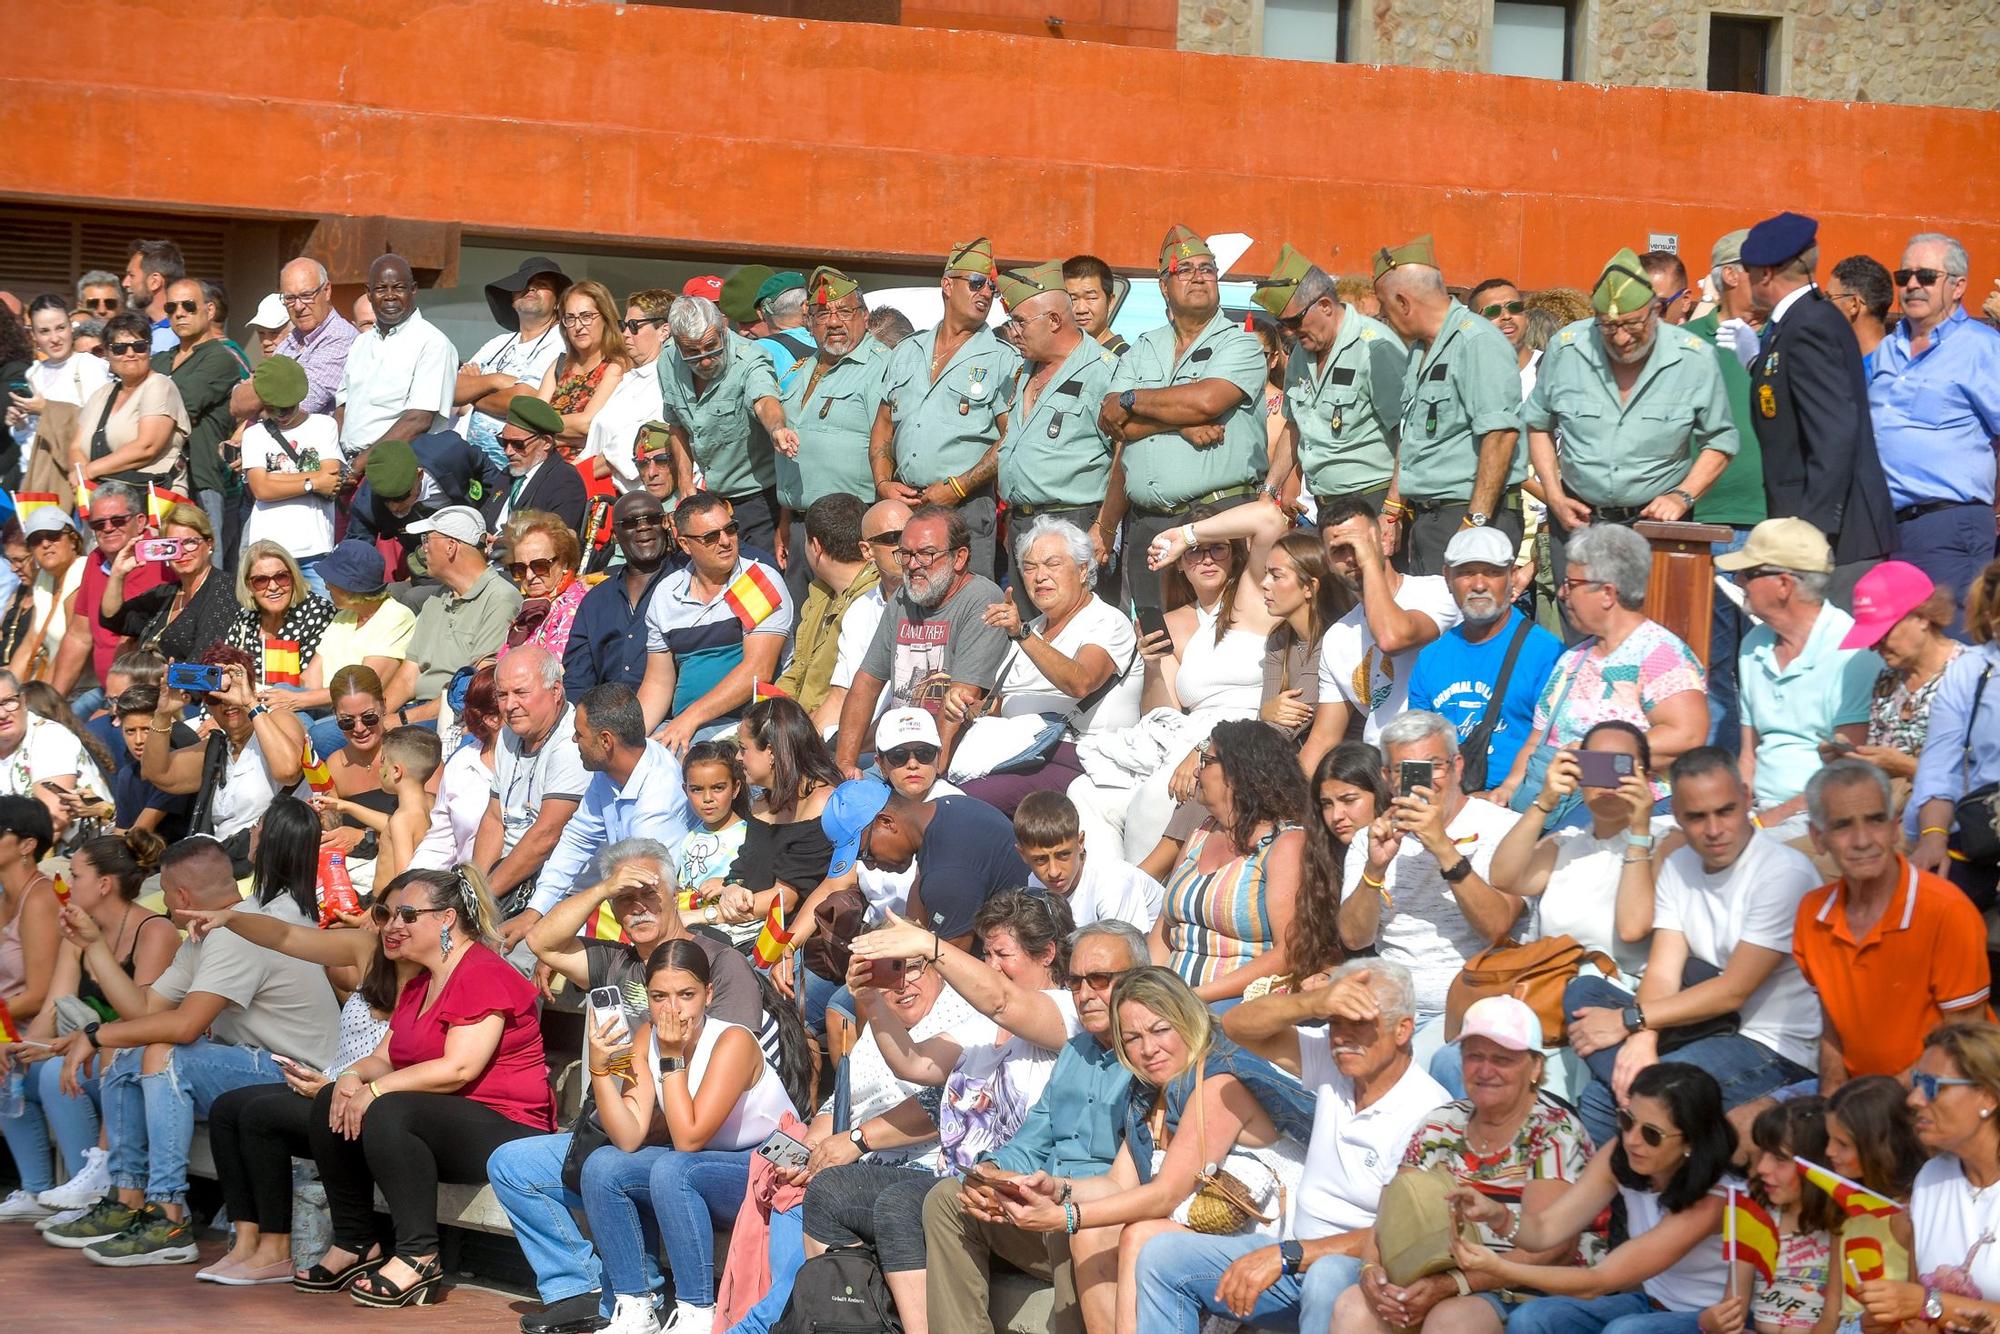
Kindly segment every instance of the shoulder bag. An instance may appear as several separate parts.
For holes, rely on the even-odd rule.
[[[1961,797],[1955,809],[1958,851],[1969,864],[1986,870],[2000,865],[2000,831],[1996,831],[1996,795],[2000,795],[2000,784],[1987,783]],[[1964,745],[1961,758],[1961,782],[1969,774],[1972,760],[1974,722],[1994,668],[1989,664],[1981,674],[1966,721]]]
[[[1285,1187],[1262,1162],[1232,1149],[1221,1163],[1207,1163],[1197,1177],[1197,1187],[1173,1214],[1192,1231],[1214,1235],[1230,1235],[1261,1224],[1279,1223],[1285,1213]],[[1198,1065],[1192,1097],[1201,1149],[1206,1149],[1204,1085],[1205,1068]],[[1163,1155],[1170,1143],[1162,1105],[1155,1110],[1154,1142]],[[1270,1213],[1259,1204],[1274,1206]]]
[[[1562,934],[1524,943],[1506,940],[1471,957],[1448,988],[1445,1030],[1447,1041],[1456,1041],[1466,1009],[1475,1001],[1492,996],[1511,995],[1525,1002],[1536,1014],[1542,1025],[1545,1047],[1565,1044],[1566,1017],[1563,1005],[1563,993],[1585,965],[1595,966],[1607,979],[1617,975],[1617,963],[1601,951],[1587,950],[1570,935]]]
[[[1502,707],[1520,651],[1535,623],[1523,614],[1517,625],[1508,645],[1496,680],[1479,722],[1460,745],[1460,753],[1465,758],[1460,790],[1469,793],[1485,791],[1490,787],[1488,769],[1490,739],[1499,722]]]

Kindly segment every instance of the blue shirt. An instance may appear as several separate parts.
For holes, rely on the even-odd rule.
[[[686,798],[680,762],[663,745],[649,739],[628,780],[620,786],[605,772],[595,774],[539,874],[530,907],[543,914],[578,887],[593,857],[604,848],[628,838],[649,838],[672,848],[695,826]]]
[[[119,827],[128,828],[147,810],[158,809],[164,814],[153,831],[170,844],[185,837],[192,800],[190,795],[171,795],[141,778],[137,762],[127,760],[111,779],[111,793],[116,811],[115,820]]]
[[[1029,1110],[1017,1133],[990,1159],[1001,1170],[1024,1174],[1040,1171],[1063,1177],[1099,1176],[1108,1172],[1121,1144],[1121,1127],[1131,1075],[1108,1046],[1086,1032],[1069,1040],[1061,1050],[1041,1098]]]
[[[1461,742],[1466,740],[1484,716],[1508,648],[1523,615],[1511,608],[1505,626],[1482,643],[1470,643],[1464,636],[1464,622],[1419,651],[1410,676],[1408,708],[1435,711],[1453,722]],[[1507,776],[1521,745],[1531,735],[1534,706],[1564,649],[1560,639],[1538,625],[1531,625],[1518,653],[1498,720],[1488,738],[1486,780],[1489,786]]]
[[[565,694],[571,703],[578,701],[590,688],[603,683],[625,684],[636,691],[646,673],[646,610],[661,581],[686,561],[665,561],[648,582],[636,603],[627,601],[624,566],[614,566],[607,577],[589,591],[577,605],[563,657]]]
[[[1946,668],[1932,701],[1925,741],[1904,819],[1913,840],[1919,832],[1921,806],[1935,797],[1957,802],[1970,792],[2000,780],[2000,647],[1989,643],[1959,654]],[[1977,718],[1972,717],[1972,703],[1983,673],[1994,672],[1979,700]],[[1969,760],[1966,754],[1969,731],[1971,744]]]
[[[1908,320],[1898,321],[1875,351],[1868,389],[1874,433],[1892,504],[1896,508],[1942,500],[1991,505],[1995,495],[1994,436],[2000,436],[2000,332],[1970,317],[1962,306],[1932,332],[1924,353],[1913,358]]]
[[[173,331],[169,320],[163,318],[152,325],[151,350],[156,356],[159,352],[176,350],[180,344],[180,339]]]
[[[1817,748],[1841,726],[1868,722],[1875,682],[1885,668],[1874,650],[1839,648],[1854,624],[1852,617],[1829,602],[1823,605],[1799,654],[1782,667],[1777,660],[1778,637],[1768,624],[1757,625],[1744,636],[1738,662],[1739,702],[1742,724],[1756,732],[1754,796],[1760,809],[1778,805],[1800,794],[1823,762]]]
[[[816,340],[806,327],[800,326],[779,331],[788,339],[796,340],[807,349],[803,354],[789,347],[772,335],[754,340],[757,346],[763,349],[770,358],[782,392],[788,390],[797,373],[805,369],[801,364],[802,357],[809,359],[817,346]]]

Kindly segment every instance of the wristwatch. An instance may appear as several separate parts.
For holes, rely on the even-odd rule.
[[[847,1136],[850,1141],[861,1153],[865,1154],[870,1151],[860,1126],[856,1126],[849,1131]]]
[[[686,1071],[687,1065],[685,1059],[677,1057],[661,1057],[659,1061],[659,1072],[663,1077],[673,1073]]]
[[[101,1021],[94,1021],[83,1027],[82,1031],[93,1050],[101,1050],[97,1035],[101,1025]]]
[[[1476,512],[1469,512],[1465,517],[1466,523],[1473,527],[1485,527],[1489,521],[1489,516],[1485,514]]]
[[[1134,411],[1136,403],[1136,389],[1128,389],[1121,392],[1118,398],[1118,403],[1121,410],[1129,414]]]
[[[1941,1294],[1937,1289],[1927,1288],[1925,1301],[1922,1310],[1922,1317],[1925,1322],[1936,1325],[1941,1322],[1945,1314]]]
[[[1621,1016],[1624,1027],[1629,1034],[1645,1028],[1645,1019],[1642,1008],[1635,1003],[1622,1008]]]
[[[1282,494],[1281,489],[1268,483],[1259,487],[1258,494],[1275,501],[1280,499]]]
[[[1449,868],[1440,868],[1440,877],[1447,883],[1457,883],[1465,879],[1471,874],[1473,869],[1469,859],[1461,856],[1457,863]]]
[[[1018,633],[1008,633],[1007,638],[1012,642],[1022,642],[1030,637],[1031,632],[1025,625],[1019,628]]]
[[[1281,1259],[1281,1275],[1290,1276],[1300,1273],[1303,1268],[1303,1246],[1298,1240],[1285,1240],[1280,1242],[1278,1248]]]
[[[1696,499],[1693,495],[1684,489],[1678,487],[1668,491],[1666,495],[1677,497],[1685,504],[1690,512],[1694,508]]]
[[[315,480],[313,476],[307,475],[304,479],[304,490],[306,494],[312,494],[315,489]]]

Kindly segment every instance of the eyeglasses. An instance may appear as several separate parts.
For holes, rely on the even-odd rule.
[[[599,320],[601,316],[595,311],[582,311],[562,315],[560,321],[565,327],[573,328],[584,328]]]
[[[1481,316],[1490,320],[1498,317],[1503,313],[1517,315],[1524,313],[1525,309],[1525,300],[1517,299],[1512,301],[1487,305],[1480,308],[1478,312]]]
[[[1557,592],[1559,596],[1565,596],[1575,587],[1603,587],[1608,586],[1608,581],[1566,578],[1557,584]]]
[[[1975,1086],[1977,1081],[1963,1078],[1942,1077],[1918,1071],[1912,1071],[1910,1075],[1912,1089],[1921,1094],[1926,1102],[1935,1102],[1939,1088],[1950,1087],[1968,1087]]]
[[[613,526],[620,532],[636,532],[665,527],[664,515],[641,514],[617,520]]]
[[[952,275],[965,283],[972,292],[977,293],[984,291],[993,281],[985,275],[960,273]]]
[[[1067,979],[1066,986],[1072,991],[1087,989],[1095,991],[1109,991],[1128,969],[1116,971],[1099,971],[1072,975]]]
[[[1171,276],[1190,280],[1199,278],[1214,279],[1219,276],[1219,269],[1214,263],[1179,264],[1168,270]]]
[[[881,760],[888,769],[900,769],[914,761],[923,765],[933,765],[941,752],[938,746],[919,742],[887,749],[881,752]]]
[[[1187,558],[1195,562],[1206,561],[1218,564],[1226,563],[1230,553],[1230,545],[1226,542],[1213,542],[1189,547],[1186,553]]]
[[[1621,1134],[1630,1134],[1636,1129],[1644,1143],[1649,1147],[1658,1148],[1668,1139],[1683,1137],[1683,1132],[1664,1130],[1654,1125],[1638,1122],[1629,1110],[1621,1109],[1617,1112],[1616,1121]]]
[[[1638,316],[1617,320],[1595,320],[1596,326],[1601,335],[1608,338],[1618,336],[1637,337],[1645,333],[1655,316],[1652,310],[1643,310]]]
[[[406,904],[391,908],[385,904],[377,903],[370,908],[370,919],[378,926],[386,926],[392,916],[406,925],[414,925],[422,915],[443,912],[450,909],[439,907],[417,908]]]
[[[337,729],[344,733],[352,733],[363,728],[372,729],[376,728],[382,720],[382,714],[374,710],[368,710],[358,715],[336,714],[335,719]]]
[[[554,557],[536,559],[524,562],[510,562],[507,567],[508,573],[517,584],[532,576],[537,579],[545,579],[556,566],[557,562]]]
[[[288,571],[271,574],[251,575],[246,578],[247,585],[254,591],[263,591],[282,588],[291,588],[293,581]]]
[[[115,528],[122,528],[131,523],[136,516],[130,514],[105,516],[88,520],[91,529],[96,532],[102,533]]]
[[[23,698],[18,694],[4,696],[0,696],[0,713],[11,714],[20,712],[24,704]]]
[[[1962,276],[1933,268],[1920,268],[1914,269],[1904,268],[1893,271],[1894,282],[1902,288],[1914,285],[1928,287],[1937,283],[1941,278]]]
[[[864,307],[857,305],[830,307],[809,307],[807,316],[809,320],[824,322],[830,320],[851,320],[864,314]]]
[[[119,341],[106,344],[106,349],[111,355],[120,356],[149,355],[151,350],[149,343],[132,341]]]
[[[893,546],[900,542],[902,534],[902,529],[892,529],[864,539],[871,545],[880,546]]]
[[[683,538],[699,542],[712,549],[726,538],[733,538],[738,534],[740,526],[738,522],[731,521],[714,530],[701,533],[682,533]]]
[[[1836,302],[1852,298],[1860,300],[1860,294],[1855,292],[1826,290],[1825,294],[1828,300]]]
[[[326,289],[328,284],[322,283],[314,288],[301,293],[291,294],[281,294],[280,299],[282,304],[290,308],[300,308],[309,305],[318,294]]]
[[[199,308],[200,302],[187,300],[185,301],[168,301],[164,303],[164,310],[169,315],[177,313],[193,313]]]
[[[1792,571],[1765,566],[1752,568],[1735,572],[1733,576],[1734,581],[1739,584],[1744,584],[1759,578],[1793,573]]]
[[[1677,302],[1687,295],[1689,289],[1683,288],[1668,296],[1655,298],[1655,306],[1663,313],[1669,309]]]
[[[677,343],[676,347],[684,361],[690,362],[707,361],[720,357],[726,352],[726,345],[720,345],[710,348],[688,348]]]
[[[637,334],[642,328],[666,323],[666,317],[653,316],[634,319],[621,320],[619,326],[628,337]]]
[[[912,549],[899,546],[896,551],[897,558],[905,566],[928,566],[952,554],[948,549]]]

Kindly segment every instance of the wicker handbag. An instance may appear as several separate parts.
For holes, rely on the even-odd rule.
[[[1221,1163],[1209,1163],[1197,1176],[1197,1187],[1176,1213],[1191,1231],[1214,1235],[1232,1235],[1256,1224],[1273,1224],[1285,1215],[1285,1193],[1282,1183],[1260,1163],[1244,1155],[1237,1164],[1238,1170],[1266,1176],[1269,1182],[1262,1191],[1246,1183],[1238,1172]],[[1193,1093],[1200,1145],[1205,1149],[1207,1144],[1203,1090],[1204,1071],[1199,1068]],[[1163,1105],[1156,1111],[1155,1142],[1163,1153],[1168,1146]],[[1275,1196],[1276,1210],[1268,1214],[1258,1207],[1258,1198]]]

